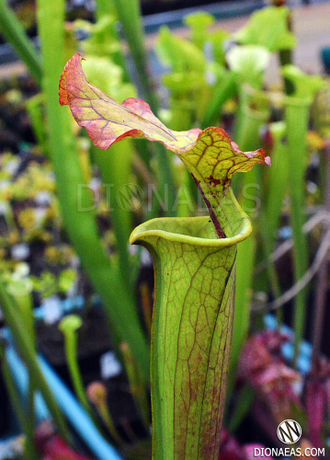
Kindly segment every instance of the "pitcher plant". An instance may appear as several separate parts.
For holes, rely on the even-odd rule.
[[[128,98],[121,105],[87,81],[81,63],[82,57],[76,53],[65,67],[60,82],[60,104],[69,106],[78,125],[86,129],[91,140],[98,147],[105,150],[115,143],[127,137],[142,138],[159,142],[177,155],[186,166],[196,183],[209,211],[209,216],[173,218],[156,218],[139,225],[130,235],[130,242],[145,246],[153,256],[156,280],[152,333],[151,387],[153,428],[153,460],[218,460],[231,343],[235,298],[235,266],[237,243],[247,238],[252,230],[249,219],[237,202],[231,188],[231,180],[234,172],[248,172],[257,163],[271,165],[263,149],[243,153],[223,129],[216,127],[178,132],[169,129],[152,113],[148,104],[140,99]]]

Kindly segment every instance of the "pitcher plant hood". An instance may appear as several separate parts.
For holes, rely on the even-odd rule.
[[[168,149],[177,154],[186,166],[196,182],[204,198],[219,237],[227,236],[221,226],[227,227],[229,223],[222,206],[224,199],[231,184],[232,175],[236,172],[248,172],[257,163],[270,165],[270,159],[262,148],[251,152],[242,152],[223,129],[218,127],[210,127],[204,130],[196,128],[180,132],[169,129],[152,113],[148,104],[141,99],[129,98],[120,104],[96,87],[89,83],[83,70],[81,62],[83,58],[77,53],[67,62],[60,80],[59,94],[61,105],[68,105],[78,125],[86,129],[92,142],[100,149],[107,149],[114,143],[128,137],[143,138],[161,143]],[[232,234],[236,230],[232,229],[228,232]]]

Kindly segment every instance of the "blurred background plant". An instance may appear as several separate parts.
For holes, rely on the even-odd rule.
[[[270,406],[277,387],[266,379],[254,378],[246,353],[256,352],[261,343],[269,352],[258,373],[272,366],[275,377],[283,378],[290,391],[280,397],[295,400],[279,414],[287,419],[300,415],[307,429],[315,418],[302,400],[318,387],[329,388],[329,368],[320,364],[321,352],[329,353],[322,327],[328,290],[327,253],[329,242],[329,80],[316,76],[306,75],[293,65],[292,56],[296,43],[290,10],[287,6],[274,4],[254,13],[243,28],[234,34],[215,26],[215,18],[202,11],[185,17],[191,39],[185,39],[163,26],[154,44],[159,63],[166,70],[161,80],[155,83],[149,69],[139,2],[130,0],[97,1],[94,14],[89,8],[75,9],[63,1],[38,0],[32,14],[14,13],[4,0],[0,0],[0,31],[26,65],[29,74],[10,81],[1,81],[2,120],[0,186],[0,301],[4,319],[29,370],[29,405],[18,417],[26,436],[26,454],[29,459],[36,458],[38,444],[33,441],[33,403],[36,390],[40,389],[63,437],[72,442],[65,422],[38,365],[36,349],[46,350],[51,336],[56,348],[67,349],[68,367],[60,370],[98,427],[127,458],[147,458],[150,454],[149,375],[149,343],[153,297],[152,262],[145,250],[128,247],[128,237],[135,225],[155,216],[191,216],[207,213],[197,196],[195,184],[185,170],[163,146],[127,139],[105,152],[93,146],[84,132],[78,129],[69,115],[58,103],[58,82],[65,63],[77,50],[86,58],[84,69],[90,81],[118,101],[138,96],[146,100],[166,125],[173,130],[187,130],[194,127],[222,126],[243,151],[264,147],[272,159],[272,168],[261,173],[258,167],[234,180],[234,190],[253,222],[254,234],[238,248],[235,322],[226,418],[226,426],[231,433],[237,432],[257,397]],[[306,378],[298,377],[299,347],[305,337],[313,343],[312,370]],[[74,312],[82,318],[82,326],[63,338],[57,327],[62,316]],[[6,361],[6,344],[1,345],[3,371],[14,408],[19,411],[18,392]],[[281,85],[274,87],[267,85],[265,74],[272,55],[277,55],[282,77]],[[93,350],[94,362],[107,355],[101,366],[84,365],[84,354],[102,328],[105,342]],[[276,311],[276,354],[272,336],[262,335],[266,314]],[[290,341],[294,344],[286,358],[279,353],[281,343]],[[309,441],[319,445],[326,432],[325,424]],[[282,324],[290,324],[293,334],[280,340]],[[36,25],[40,42],[39,52],[29,37],[35,33]],[[295,370],[283,370],[284,362],[289,356]],[[280,415],[271,414],[275,426]],[[130,412],[122,408],[129,404],[134,408]],[[319,417],[324,417],[324,409],[320,409]],[[121,406],[113,401],[122,398]]]

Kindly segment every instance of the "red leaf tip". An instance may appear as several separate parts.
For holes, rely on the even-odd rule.
[[[75,53],[71,59],[67,62],[60,78],[59,87],[59,101],[61,106],[69,105],[72,99],[71,95],[67,87],[67,77],[68,73],[76,74],[79,69],[79,65],[82,60],[86,60],[78,53]]]

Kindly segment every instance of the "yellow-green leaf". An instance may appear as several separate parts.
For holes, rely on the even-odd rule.
[[[69,105],[73,115],[79,125],[87,129],[88,135],[96,146],[102,149],[107,149],[114,143],[126,137],[144,137],[149,140],[161,142],[170,150],[176,153],[185,164],[195,180],[203,195],[219,237],[226,236],[220,227],[228,218],[224,199],[230,186],[232,177],[235,172],[241,171],[245,172],[250,171],[255,163],[270,164],[269,157],[265,157],[265,153],[263,149],[252,152],[243,153],[222,128],[210,127],[203,131],[199,129],[193,129],[181,132],[168,129],[151,111],[149,105],[140,99],[130,98],[120,104],[99,89],[88,82],[81,65],[82,57],[76,53],[66,65],[60,81],[60,104]]]

